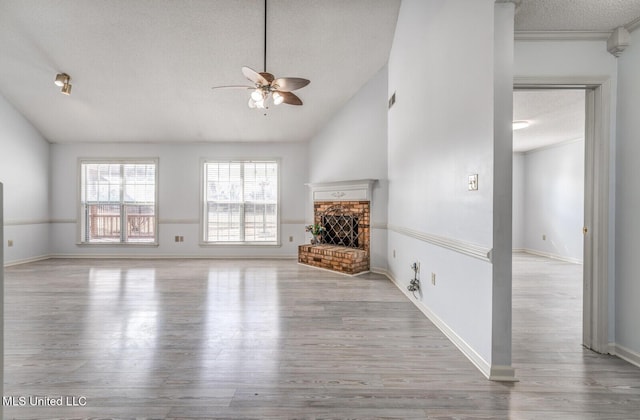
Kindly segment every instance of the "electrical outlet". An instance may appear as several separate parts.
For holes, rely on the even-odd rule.
[[[180,237],[179,236],[175,236],[175,242],[180,242]]]
[[[289,236],[289,242],[293,242],[293,236]]]
[[[15,242],[11,239],[10,238],[7,242],[7,246],[9,247],[13,247],[14,243]]]
[[[431,275],[431,279],[432,285],[436,286],[436,274],[432,272]]]
[[[544,234],[543,233],[542,238],[543,241],[546,240],[546,234]]]
[[[180,236],[180,242],[184,242],[184,236]]]

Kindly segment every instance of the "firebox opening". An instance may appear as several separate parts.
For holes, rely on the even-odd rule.
[[[321,217],[321,223],[325,230],[322,235],[322,242],[326,244],[356,248],[360,248],[359,233],[359,216],[344,210],[346,209],[339,207],[332,207],[325,212]]]

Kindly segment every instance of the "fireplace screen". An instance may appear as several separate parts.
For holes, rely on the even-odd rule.
[[[355,248],[360,248],[359,233],[358,227],[360,215],[349,212],[345,209],[339,206],[334,206],[326,210],[321,216],[321,223],[325,230],[322,235],[322,243]]]

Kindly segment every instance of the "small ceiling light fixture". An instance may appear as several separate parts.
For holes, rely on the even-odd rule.
[[[66,95],[70,95],[72,86],[70,83],[71,78],[68,74],[64,73],[61,73],[57,74],[54,82],[56,85],[61,87],[61,93],[65,94]]]
[[[530,126],[530,122],[525,120],[516,120],[518,121],[513,121],[512,126],[512,128],[514,131],[526,128]]]

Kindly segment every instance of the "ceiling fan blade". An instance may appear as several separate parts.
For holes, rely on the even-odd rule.
[[[270,73],[266,72],[260,72],[259,74],[264,77],[267,82],[270,83],[274,80],[274,75]]]
[[[281,78],[276,79],[271,83],[278,91],[285,92],[290,92],[301,88],[307,86],[310,82],[309,80],[301,78],[289,77]]]
[[[282,102],[291,105],[303,105],[303,103],[301,99],[296,95],[290,92],[282,91],[279,90],[278,93],[282,96],[283,100]]]
[[[236,85],[228,85],[224,86],[215,86],[210,89],[255,89],[255,87],[254,86]]]
[[[244,66],[243,68],[242,66],[242,72],[245,77],[249,80],[259,85],[268,85],[269,83],[261,74],[248,67]]]

